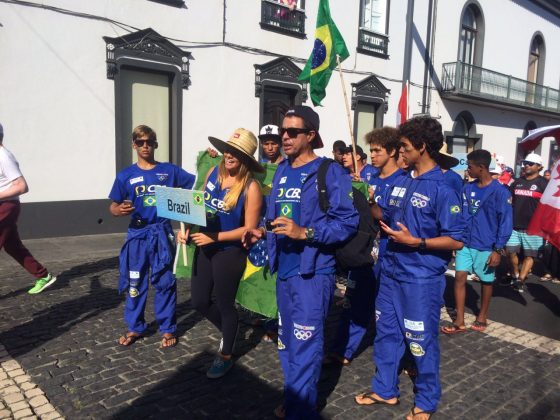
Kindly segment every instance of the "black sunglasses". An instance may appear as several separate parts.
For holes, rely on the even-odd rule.
[[[308,129],[304,128],[295,128],[291,127],[289,128],[280,128],[279,131],[280,136],[283,137],[284,134],[287,133],[289,138],[293,138],[297,137],[297,135],[304,133],[308,133],[313,130]]]
[[[138,147],[142,147],[146,144],[150,147],[154,148],[157,142],[154,140],[134,140],[135,145]]]
[[[522,166],[533,166],[538,164],[533,162],[527,161],[522,161]]]

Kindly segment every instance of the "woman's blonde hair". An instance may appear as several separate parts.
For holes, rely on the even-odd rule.
[[[237,204],[239,198],[248,186],[253,177],[252,173],[243,161],[236,157],[240,162],[240,167],[236,177],[235,183],[226,194],[224,198],[224,210],[232,210]],[[227,177],[227,171],[225,167],[225,161],[223,156],[218,168],[218,181],[221,186],[223,182]]]

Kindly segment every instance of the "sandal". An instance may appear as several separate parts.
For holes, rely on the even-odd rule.
[[[118,343],[120,346],[127,347],[132,345],[133,344],[142,337],[142,334],[131,332],[126,332],[119,338]]]
[[[169,335],[167,336],[163,335],[160,348],[171,348],[176,346],[178,342],[177,338],[175,335],[168,333]]]
[[[421,414],[426,414],[428,415],[427,419],[429,420],[434,413],[433,411],[425,411],[421,409],[417,409],[420,411],[416,411],[414,410],[418,407],[413,407],[410,411],[406,418],[408,420],[414,420],[416,416],[423,415]]]
[[[471,326],[470,329],[474,331],[483,332],[487,327],[487,322],[483,322],[481,321],[475,320]]]
[[[461,325],[459,326],[455,324],[451,324],[446,326],[441,327],[441,332],[447,335],[450,335],[458,333],[462,333],[467,331],[465,325]]]
[[[539,280],[543,282],[547,282],[552,280],[553,278],[550,274],[546,274],[542,276]]]
[[[354,398],[356,404],[369,406],[370,405],[384,405],[395,406],[400,404],[400,402],[397,398],[396,402],[392,403],[377,397],[371,392],[367,391],[355,397]],[[362,403],[358,402],[358,398],[360,398],[363,400],[368,400],[371,402],[367,403]]]

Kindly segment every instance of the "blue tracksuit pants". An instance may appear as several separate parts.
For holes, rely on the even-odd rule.
[[[155,316],[161,333],[176,333],[176,300],[177,296],[175,280],[172,271],[172,263],[168,264],[154,276],[152,272],[154,266],[161,266],[161,261],[155,261],[160,255],[154,251],[154,242],[149,240],[128,238],[126,260],[120,262],[125,264],[129,282],[124,312],[124,318],[130,332],[143,333],[147,327],[144,315],[150,279],[155,289],[154,302]],[[166,246],[163,240],[158,246]]]
[[[398,373],[399,363],[407,346],[414,357],[417,369],[415,405],[425,411],[436,411],[441,394],[441,387],[439,377],[440,350],[438,341],[440,310],[445,284],[444,275],[437,282],[415,283],[407,283],[393,279],[382,274],[379,290],[376,301],[376,336],[374,342],[374,360],[376,367],[376,373],[372,381],[372,391],[386,399],[400,396],[398,386]]]
[[[277,279],[277,297],[279,313],[278,347],[279,356],[285,379],[284,391],[285,401],[286,419],[304,419],[309,420],[319,418],[316,410],[317,398],[317,385],[321,370],[323,356],[324,332],[324,324],[334,290],[335,279],[334,274],[317,274],[311,278],[295,276],[285,279]]]
[[[367,266],[354,269],[349,272],[347,286],[343,303],[343,308],[336,335],[331,351],[350,360],[352,359],[366,332],[374,311],[374,303],[376,288],[373,266]]]

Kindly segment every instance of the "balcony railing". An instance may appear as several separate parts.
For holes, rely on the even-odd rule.
[[[442,88],[442,94],[457,94],[496,101],[511,105],[557,113],[560,113],[560,91],[549,87],[540,85],[504,74],[460,62],[443,63]]]
[[[384,58],[388,57],[388,44],[389,40],[387,36],[372,31],[365,28],[359,28],[358,50],[361,52],[370,53],[374,55],[384,57]]]
[[[300,37],[305,37],[305,11],[300,9],[291,10],[286,6],[275,1],[269,0],[261,0],[261,20],[260,24],[262,28],[284,33]]]

